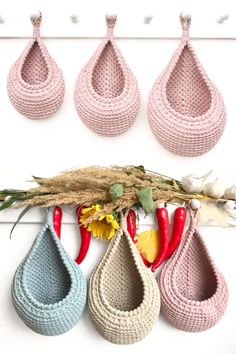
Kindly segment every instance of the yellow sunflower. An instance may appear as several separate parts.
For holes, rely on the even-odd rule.
[[[86,223],[86,220],[102,209],[102,205],[96,204],[82,210],[82,215],[80,219],[80,222],[84,224],[88,231],[92,232],[94,237],[95,237],[103,239],[105,238],[109,240],[115,235],[117,229],[119,229],[119,224],[117,220],[113,214],[112,213],[106,214],[101,215],[98,219],[93,221],[89,223]]]

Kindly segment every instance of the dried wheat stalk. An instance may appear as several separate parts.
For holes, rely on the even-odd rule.
[[[21,202],[16,207],[29,206],[33,206],[48,207],[56,205],[70,205],[74,206],[83,205],[89,205],[98,203],[103,205],[103,209],[93,216],[88,222],[93,220],[105,213],[109,213],[113,211],[118,212],[131,207],[135,204],[139,203],[138,192],[145,187],[152,187],[152,197],[154,202],[161,200],[167,201],[176,200],[188,200],[197,196],[185,193],[181,188],[181,184],[173,179],[151,172],[145,172],[142,167],[127,166],[123,167],[116,166],[108,167],[102,167],[92,166],[89,167],[65,171],[57,176],[49,178],[40,178],[34,177],[33,181],[38,183],[38,187],[35,187],[21,193],[16,193],[15,198]],[[123,185],[123,195],[116,200],[112,200],[108,190],[112,185],[117,183]],[[5,191],[0,191],[0,197],[5,198],[7,194]],[[197,198],[203,198],[203,195],[198,195]]]

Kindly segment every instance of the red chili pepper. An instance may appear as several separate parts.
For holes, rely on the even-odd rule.
[[[158,224],[160,241],[160,249],[158,254],[157,257],[153,263],[151,268],[152,272],[156,272],[154,271],[159,267],[166,257],[170,240],[170,228],[169,221],[168,212],[166,208],[158,208],[156,211],[156,216]]]
[[[81,225],[80,227],[81,241],[81,245],[79,253],[75,261],[77,264],[81,264],[85,257],[88,251],[90,243],[91,235],[91,234],[85,227]],[[62,211],[60,207],[56,206],[54,209],[53,216],[53,225],[56,233],[59,239],[60,239],[61,235],[61,229]],[[77,208],[76,212],[78,223],[80,223],[80,219],[82,212],[82,207],[78,207],[80,208]]]
[[[136,214],[134,210],[132,209],[130,209],[128,214],[127,217],[127,230],[131,237],[134,243],[134,245],[137,241],[137,239],[135,239],[136,231]],[[140,255],[146,267],[150,267],[151,265],[143,256],[140,252]]]
[[[134,210],[132,209],[130,209],[128,214],[127,217],[127,230],[129,233],[134,243],[138,242],[134,238],[136,234],[136,214]]]
[[[62,211],[60,207],[56,206],[54,209],[53,214],[53,223],[54,229],[59,239],[60,239],[61,235],[61,225],[62,215]]]
[[[173,224],[172,234],[172,238],[169,244],[168,250],[165,258],[169,258],[171,256],[178,246],[180,242],[183,232],[186,220],[186,209],[182,207],[180,207],[175,210]]]
[[[77,264],[81,264],[84,259],[85,258],[89,248],[91,237],[91,233],[82,225],[80,225],[81,243],[80,250],[78,255],[75,261]],[[80,207],[76,209],[76,212],[78,224],[80,224],[80,220],[82,213],[82,207]]]

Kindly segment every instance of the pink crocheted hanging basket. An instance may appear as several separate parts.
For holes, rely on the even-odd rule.
[[[64,78],[61,70],[54,61],[49,54],[46,47],[40,37],[40,27],[42,16],[40,12],[40,16],[36,18],[32,16],[31,20],[33,25],[33,36],[20,57],[11,68],[9,74],[7,84],[9,98],[12,104],[18,112],[28,118],[35,119],[40,119],[47,118],[55,114],[60,107],[63,101],[65,88],[64,87]]]
[[[182,39],[170,62],[159,78],[156,81],[150,93],[148,103],[148,118],[153,133],[162,146],[173,153],[184,156],[197,156],[205,153],[213,148],[223,133],[226,121],[226,112],[222,96],[206,74],[190,42],[189,33],[190,20],[185,20],[181,15],[180,17],[183,33]]]
[[[74,100],[76,109],[79,116],[86,126],[96,133],[105,136],[116,136],[126,131],[133,123],[138,114],[140,105],[140,94],[136,79],[127,65],[114,40],[113,35],[113,31],[116,21],[116,17],[112,18],[106,17],[107,27],[107,35],[102,42],[86,65],[82,69],[76,82],[74,94]]]
[[[158,279],[161,295],[161,312],[164,318],[175,327],[181,330],[192,332],[197,332],[206,330],[215,325],[221,318],[226,310],[228,299],[228,289],[223,275],[219,272],[210,256],[202,238],[196,227],[196,213],[190,210],[190,224],[189,228],[183,237],[177,250],[163,268],[160,273]]]

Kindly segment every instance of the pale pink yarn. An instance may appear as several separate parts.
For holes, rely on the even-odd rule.
[[[164,318],[176,328],[186,331],[194,332],[203,331],[215,325],[221,318],[226,310],[228,299],[228,289],[223,275],[219,272],[211,258],[200,234],[196,228],[196,213],[190,210],[190,224],[189,228],[183,237],[177,250],[166,264],[161,271],[158,279],[161,295],[161,312]]]
[[[20,57],[11,68],[9,73],[7,85],[9,98],[16,110],[27,118],[37,119],[48,118],[58,111],[63,101],[65,88],[64,87],[64,78],[61,70],[54,61],[49,54],[46,47],[40,37],[40,27],[42,15],[37,18],[31,18],[33,26],[33,36]]]
[[[116,17],[112,18],[106,18],[107,26],[107,35],[102,42],[89,61],[82,69],[76,82],[74,96],[75,106],[79,116],[86,126],[96,133],[106,136],[113,136],[118,135],[126,131],[133,123],[138,113],[140,105],[140,95],[136,79],[127,65],[114,40],[113,35],[113,31],[116,21]]]
[[[183,33],[182,39],[169,64],[154,84],[149,97],[148,104],[148,116],[150,125],[155,136],[162,146],[170,151],[178,155],[187,156],[197,156],[205,153],[211,149],[217,143],[223,132],[226,121],[226,113],[223,98],[215,86],[209,79],[197,57],[189,39],[189,32],[190,20],[185,20],[180,16]]]

